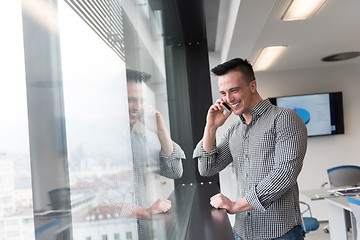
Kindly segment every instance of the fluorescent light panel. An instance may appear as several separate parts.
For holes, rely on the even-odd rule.
[[[265,47],[261,52],[255,62],[253,67],[254,69],[254,71],[260,71],[268,69],[276,60],[283,52],[286,48],[288,46],[282,45],[284,46],[275,46]]]
[[[327,0],[293,0],[293,1],[287,10],[282,18],[283,21],[287,21],[302,20],[311,18],[320,8],[324,3]]]

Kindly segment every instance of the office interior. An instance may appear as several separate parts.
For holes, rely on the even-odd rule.
[[[235,179],[231,165],[218,175],[209,178],[198,175],[196,159],[192,159],[192,151],[202,136],[208,107],[219,97],[217,79],[210,74],[210,69],[220,63],[236,57],[246,58],[253,64],[264,46],[287,45],[286,50],[267,70],[255,71],[259,94],[264,98],[341,91],[343,99],[344,134],[309,137],[307,151],[298,181],[300,191],[319,189],[328,179],[326,170],[339,165],[360,165],[358,146],[360,114],[358,110],[359,95],[360,57],[342,61],[326,62],[320,60],[329,55],[346,52],[358,52],[360,48],[359,10],[360,2],[353,0],[326,0],[312,18],[300,21],[281,21],[292,0],[111,0],[107,1],[33,0],[18,0],[5,2],[1,8],[0,22],[3,33],[0,39],[1,56],[0,83],[0,191],[0,239],[140,239],[138,220],[130,215],[125,207],[135,201],[137,186],[134,182],[134,162],[127,92],[127,69],[138,71],[141,79],[151,78],[143,84],[144,103],[160,112],[173,141],[180,146],[186,157],[182,159],[183,172],[180,178],[173,179],[159,175],[159,165],[148,163],[145,170],[148,208],[158,197],[172,200],[172,208],[166,213],[154,215],[149,221],[151,239],[218,239],[219,235],[232,238],[231,225],[234,217],[223,211],[213,212],[210,205],[202,204],[208,196],[220,190],[234,200]],[[311,201],[300,193],[300,199],[309,202],[314,217],[321,221],[328,221],[328,209],[325,201]],[[218,138],[237,117],[233,115],[217,133]],[[154,123],[154,118],[150,118],[145,127]]]

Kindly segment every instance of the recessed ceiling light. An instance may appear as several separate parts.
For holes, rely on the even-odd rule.
[[[342,61],[358,57],[359,55],[360,57],[360,52],[343,52],[345,53],[332,54],[334,55],[327,56],[321,59],[321,60],[326,62],[335,61]]]
[[[326,0],[293,0],[283,16],[282,19],[284,21],[304,20],[310,18],[319,10]]]
[[[288,46],[282,45],[284,46],[274,46],[266,47],[263,49],[262,50],[255,62],[253,67],[254,69],[254,71],[260,71],[268,69],[276,60],[283,52],[286,48]]]

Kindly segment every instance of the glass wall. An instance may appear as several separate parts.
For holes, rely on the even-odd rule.
[[[182,177],[185,155],[182,147],[171,138],[168,105],[161,11],[152,11],[147,0],[72,1],[38,0],[7,1],[1,11],[1,28],[9,37],[0,39],[1,54],[0,85],[0,108],[3,116],[0,120],[0,239],[166,239],[164,220],[172,206],[167,199],[174,189],[174,180]]]

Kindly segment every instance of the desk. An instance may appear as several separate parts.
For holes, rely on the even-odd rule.
[[[304,190],[300,193],[307,197],[311,199],[312,200],[321,200],[326,198],[330,198],[332,197],[330,192],[329,191],[330,189],[321,188],[321,189]]]
[[[344,240],[348,239],[347,235],[346,218],[346,214],[350,214],[351,223],[352,229],[352,239],[357,239],[356,221],[348,202],[346,197],[340,197],[336,198],[326,198],[325,200],[327,203],[329,220],[330,234],[332,240],[340,240],[344,239]]]
[[[313,216],[316,211],[313,206],[320,207],[320,203],[325,201],[327,210],[327,218],[329,222],[329,227],[330,235],[332,240],[339,240],[348,239],[347,234],[346,217],[350,214],[351,226],[356,226],[356,222],[355,218],[347,201],[346,197],[341,196],[337,197],[332,197],[328,198],[330,194],[327,189],[323,188],[324,189],[317,189],[300,191],[302,192],[300,193],[311,200],[311,205]],[[353,227],[352,230],[353,240],[356,240],[357,232],[356,227]],[[324,196],[323,198],[320,196]]]
[[[326,199],[321,197],[324,196],[330,196],[330,193],[327,191],[330,189],[318,188],[320,189],[301,190],[300,193],[300,200],[305,202],[309,204],[311,208],[312,215],[320,221],[327,221],[329,220],[328,216],[328,212],[327,205],[324,199]]]

